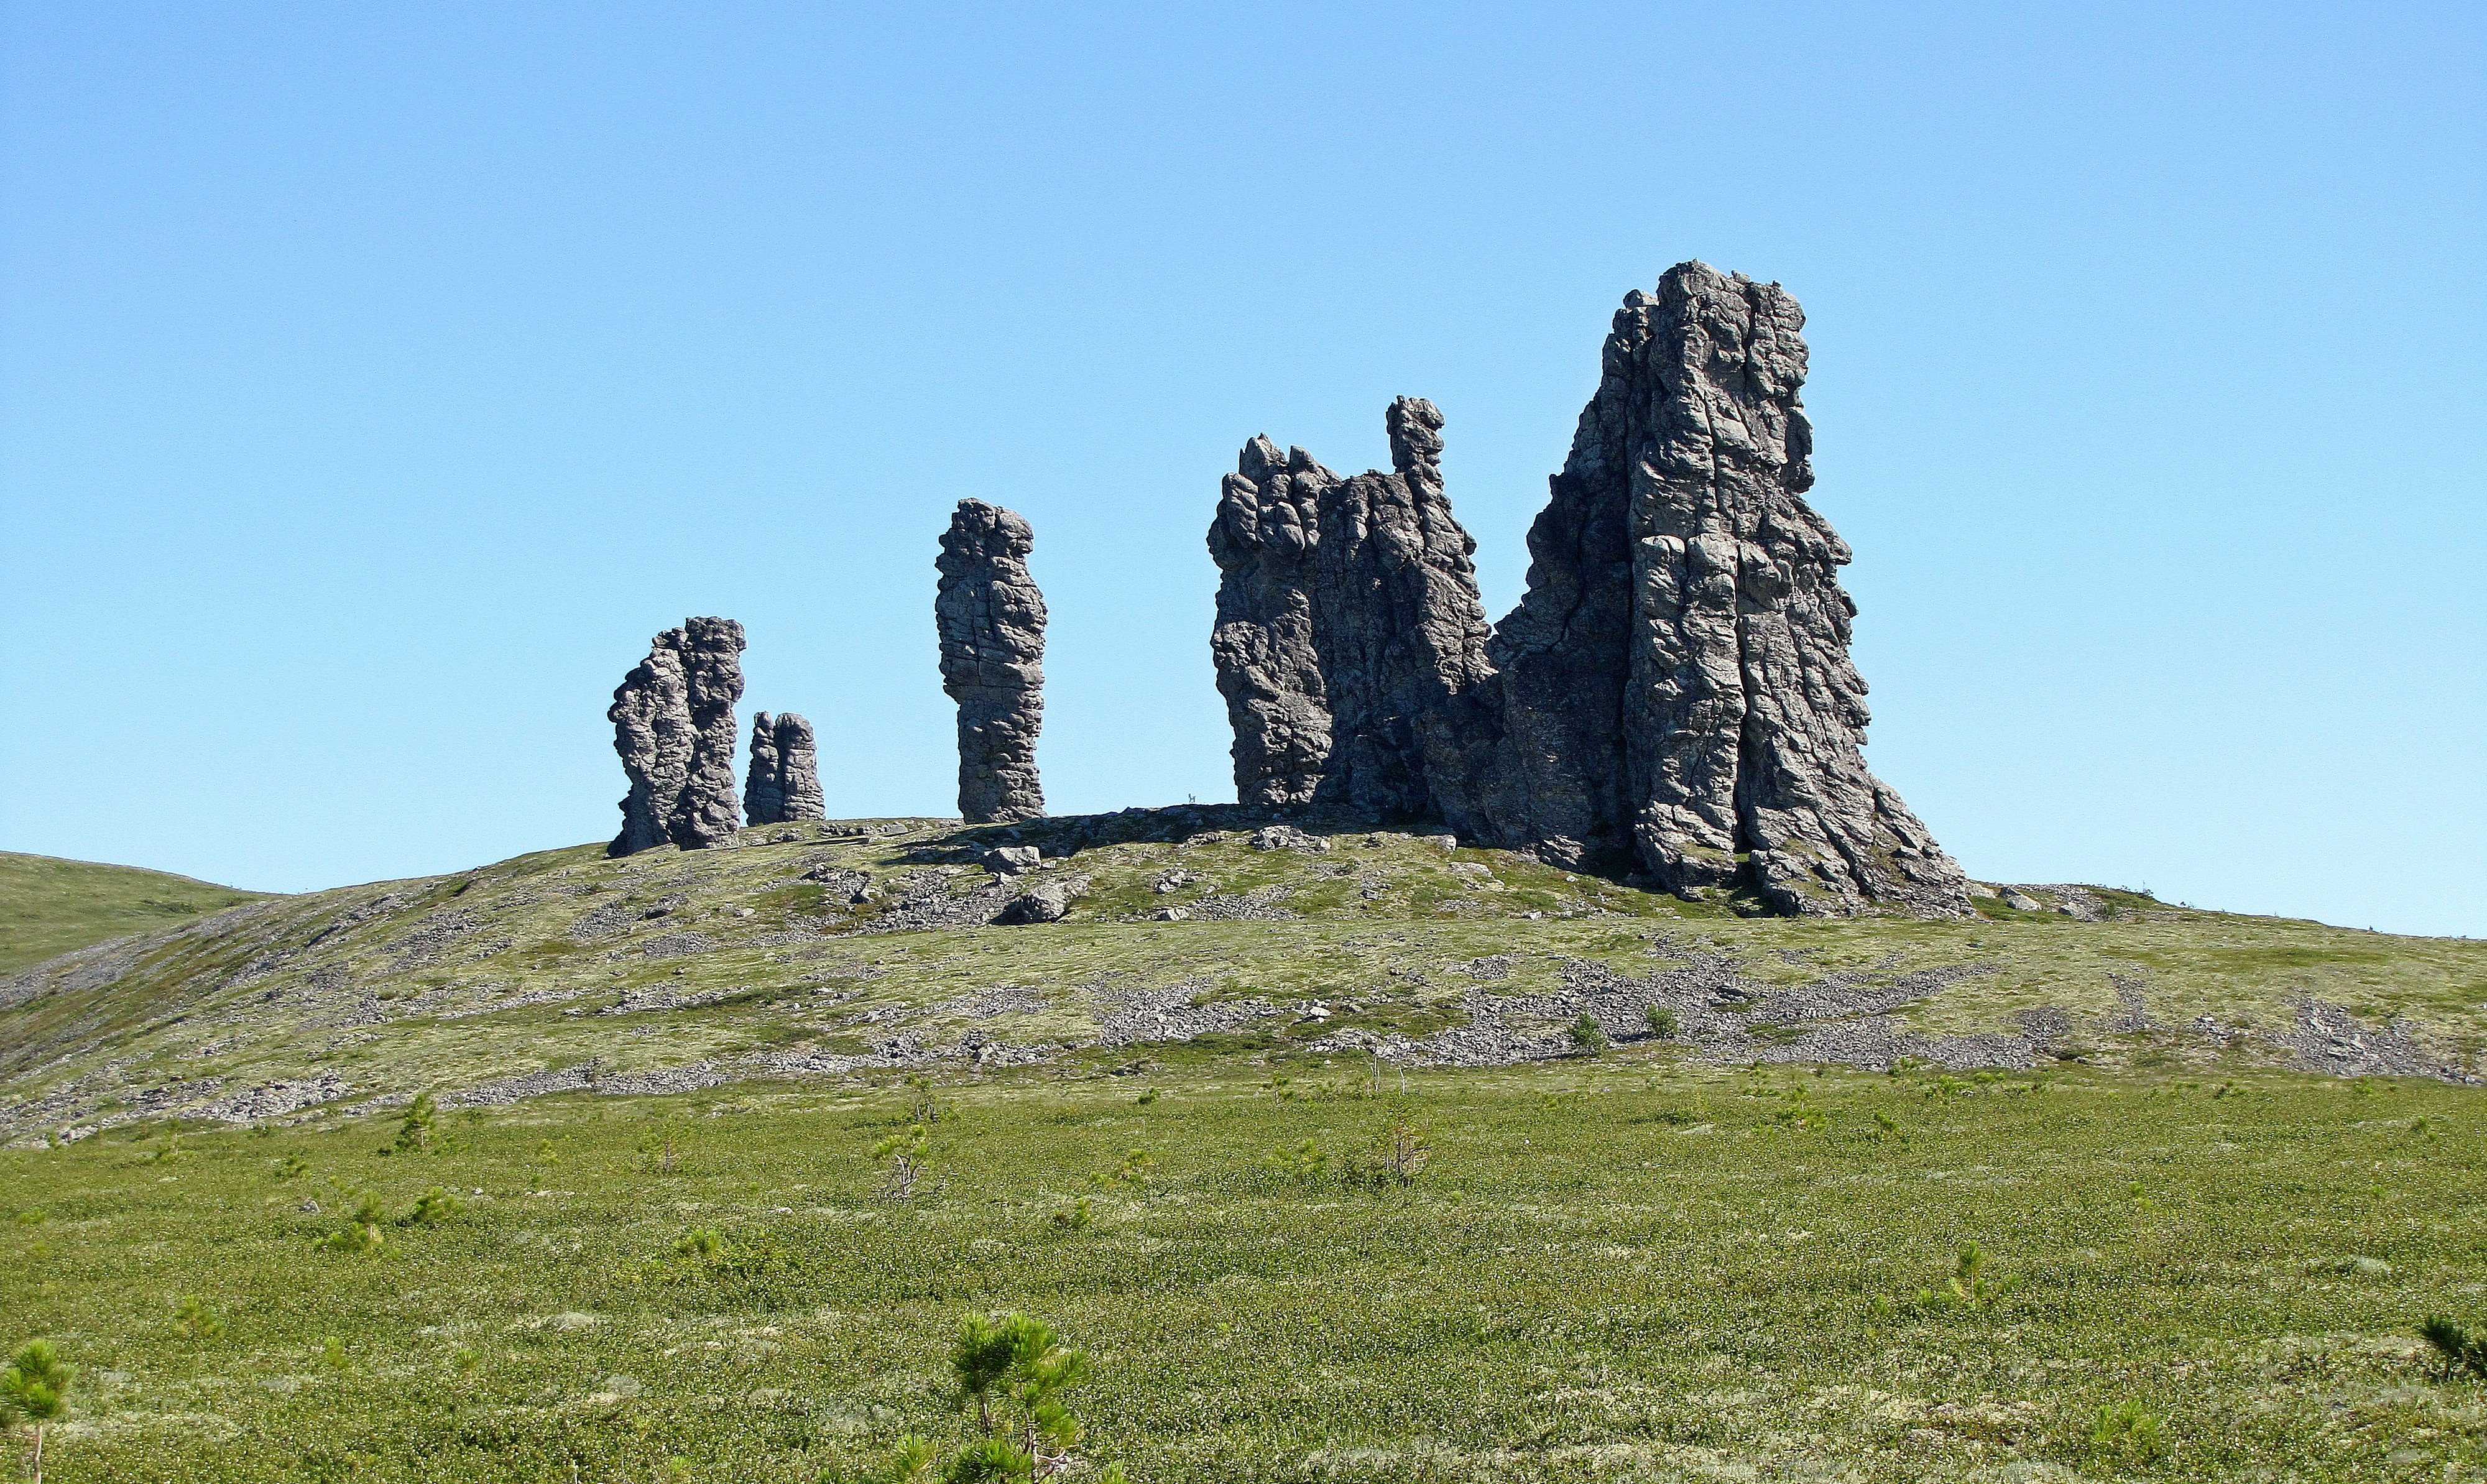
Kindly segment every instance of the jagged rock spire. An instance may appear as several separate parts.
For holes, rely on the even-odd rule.
[[[1969,910],[1960,869],[1861,758],[1866,688],[1848,654],[1855,605],[1836,581],[1851,550],[1809,504],[1811,431],[1798,396],[1807,372],[1802,310],[1784,290],[1690,262],[1667,271],[1656,294],[1630,294],[1603,349],[1601,385],[1580,417],[1571,455],[1531,537],[1530,593],[1495,636],[1513,760],[1554,813],[1528,822],[1535,833],[1559,821],[1601,849],[1628,842],[1634,861],[1674,890],[1692,891],[1745,882],[1780,911],[1843,912],[1878,906],[1946,914]]]
[[[1483,647],[1488,632],[1470,559],[1475,545],[1452,518],[1439,476],[1442,416],[1430,401],[1401,397],[1385,413],[1395,471],[1339,478],[1298,447],[1282,457],[1266,436],[1247,442],[1224,489],[1208,546],[1222,574],[1212,652],[1236,735],[1233,756],[1239,799],[1258,805],[1334,804],[1383,817],[1464,812],[1464,752],[1493,734]]]
[[[755,714],[743,798],[744,816],[751,826],[823,819],[824,801],[817,774],[815,739],[812,725],[802,716],[790,713],[775,714],[763,712]]]
[[[1048,611],[1024,562],[1032,547],[1032,529],[1020,516],[999,507],[971,499],[961,501],[942,539],[936,610],[944,689],[959,704],[960,812],[972,825],[1041,817],[1046,811],[1034,752],[1042,720],[1043,649]]]
[[[737,727],[733,710],[744,687],[739,658],[746,644],[741,625],[722,618],[698,617],[656,636],[647,659],[630,671],[616,691],[607,717],[615,726],[617,750],[631,785],[621,804],[625,824],[607,853],[620,856],[668,843],[691,850],[731,842],[740,821],[735,793],[734,761]]]
[[[1569,867],[1645,874],[1688,896],[1735,884],[1788,913],[1888,909],[1949,916],[1969,911],[1961,871],[1861,758],[1865,686],[1847,655],[1855,607],[1835,579],[1850,550],[1802,497],[1812,482],[1809,429],[1797,395],[1806,373],[1802,312],[1785,291],[1689,262],[1668,271],[1656,294],[1632,293],[1604,347],[1601,381],[1531,532],[1527,595],[1489,637],[1478,603],[1468,542],[1441,490],[1439,411],[1406,398],[1388,415],[1394,472],[1340,480],[1302,453],[1255,438],[1226,481],[1210,546],[1223,575],[1213,650],[1234,726],[1238,798],[1252,805],[1323,804],[1439,817],[1466,838],[1521,849]]]

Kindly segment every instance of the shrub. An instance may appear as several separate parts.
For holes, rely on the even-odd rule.
[[[1394,1112],[1381,1134],[1376,1152],[1357,1171],[1367,1182],[1379,1186],[1406,1186],[1411,1184],[1430,1162],[1431,1153],[1428,1128],[1410,1119],[1404,1112]]]
[[[416,1095],[404,1116],[392,1149],[398,1153],[428,1152],[431,1148],[436,1114],[436,1105],[431,1094],[427,1092]]]
[[[462,1202],[440,1186],[433,1186],[420,1195],[407,1215],[401,1218],[399,1224],[408,1226],[433,1226],[458,1215],[462,1208]]]
[[[379,1198],[368,1190],[351,1190],[332,1181],[331,1189],[339,1203],[342,1214],[336,1229],[316,1240],[315,1245],[325,1249],[368,1254],[377,1253],[384,1247],[386,1239],[381,1228],[386,1217]]]
[[[175,1320],[192,1338],[211,1338],[221,1333],[225,1327],[224,1321],[210,1310],[196,1296],[184,1296],[175,1308]]]
[[[1573,1054],[1586,1056],[1598,1056],[1608,1048],[1608,1039],[1595,1017],[1583,1013],[1567,1028],[1566,1036]]]
[[[2448,1317],[2431,1316],[2419,1327],[2419,1334],[2436,1353],[2443,1375],[2449,1380],[2465,1371],[2476,1378],[2487,1381],[2487,1333],[2473,1334]]]
[[[2016,1284],[2011,1275],[1998,1278],[1987,1276],[1988,1258],[1979,1244],[1971,1240],[1963,1246],[1957,1257],[1954,1273],[1939,1287],[1918,1290],[1917,1303],[1930,1310],[1951,1309],[1971,1312],[1991,1313]]]
[[[1081,1432],[1064,1398],[1085,1378],[1089,1359],[1083,1350],[1063,1345],[1047,1324],[1020,1313],[996,1316],[971,1315],[964,1321],[952,1349],[951,1366],[964,1398],[974,1404],[983,1437],[961,1450],[939,1475],[944,1484],[969,1484],[1051,1477],[1080,1468],[1070,1452]],[[895,1473],[897,1478],[924,1477],[930,1472],[931,1453],[912,1438],[902,1444],[902,1459],[910,1461],[914,1474]],[[1099,1484],[1119,1484],[1121,1470],[1108,1467]]]
[[[2097,1409],[2088,1439],[2091,1455],[2102,1462],[2131,1466],[2144,1465],[2157,1459],[2164,1453],[2163,1419],[2145,1411],[2138,1401],[2130,1400]]]
[[[1327,1172],[1328,1157],[1312,1138],[1307,1137],[1295,1144],[1283,1146],[1265,1155],[1259,1162],[1262,1168],[1281,1177],[1300,1183],[1310,1183]]]
[[[35,1433],[31,1473],[36,1484],[41,1484],[45,1428],[68,1414],[68,1393],[76,1374],[76,1368],[63,1361],[51,1341],[40,1337],[26,1341],[0,1371],[0,1419],[13,1425],[19,1419],[33,1422]]]
[[[1076,1198],[1072,1206],[1055,1211],[1050,1219],[1054,1227],[1065,1230],[1076,1231],[1083,1229],[1093,1221],[1094,1215],[1089,1198],[1083,1194]]]
[[[903,1201],[910,1200],[924,1173],[924,1155],[928,1137],[924,1126],[917,1124],[909,1127],[905,1133],[884,1137],[872,1146],[871,1158],[885,1162],[883,1178],[877,1193],[884,1199]]]
[[[1664,1006],[1653,1004],[1646,1009],[1646,1020],[1650,1033],[1659,1040],[1671,1041],[1677,1038],[1681,1029],[1679,1019],[1674,1011]]]

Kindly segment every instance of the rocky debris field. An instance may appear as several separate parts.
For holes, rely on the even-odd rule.
[[[0,1140],[66,1139],[147,1120],[285,1121],[433,1094],[449,1106],[568,1092],[642,1092],[751,1079],[866,1076],[902,1068],[1118,1067],[1174,1054],[1477,1068],[1581,1056],[1972,1069],[2075,1062],[2132,1071],[2265,1064],[2349,1077],[2487,1078],[2487,943],[2412,938],[2197,910],[2102,886],[1978,884],[1971,920],[1773,918],[1666,896],[1444,837],[1222,805],[969,826],[942,820],[819,822],[743,830],[730,849],[656,848],[611,859],[597,845],[539,854],[451,876],[253,902],[152,934],[97,945],[0,979]]]

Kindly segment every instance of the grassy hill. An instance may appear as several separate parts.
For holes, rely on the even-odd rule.
[[[0,974],[11,972],[78,948],[129,934],[145,932],[258,898],[262,896],[156,871],[0,852]]]
[[[2416,1332],[2430,1313],[2487,1326],[2487,946],[2193,910],[2101,887],[2010,887],[1964,921],[1753,919],[1411,834],[1344,827],[1302,834],[1210,807],[979,829],[911,819],[746,830],[739,850],[608,858],[587,845],[442,877],[251,902],[0,979],[0,1311],[87,1367],[46,1476],[75,1479],[868,1480],[910,1433],[952,1450],[975,1430],[948,1380],[948,1340],[968,1313],[1029,1310],[1093,1353],[1078,1452],[1147,1484],[1186,1481],[2450,1479],[2487,1470],[2487,1382],[2444,1371]],[[1060,920],[1009,923],[1034,889],[1068,905]],[[1043,862],[996,875],[994,850],[1031,846]]]
[[[180,1114],[243,1123],[428,1091],[453,1106],[592,1086],[619,1094],[898,1069],[1077,1068],[1224,1055],[1475,1066],[1560,1057],[1584,1015],[1609,1043],[1665,1042],[1709,1061],[2018,1068],[2070,1062],[2109,1069],[2260,1064],[2356,1073],[2477,1077],[2487,1035],[2487,942],[2417,938],[2176,908],[2114,889],[2030,886],[1981,898],[1973,920],[1759,918],[1565,873],[1521,856],[1365,827],[1273,831],[1231,809],[1192,808],[1047,821],[1010,830],[899,819],[745,830],[741,849],[607,858],[597,845],[539,853],[466,873],[257,901],[55,960],[0,983],[0,1139]],[[1070,900],[1062,919],[1009,927],[992,920],[1033,886]],[[993,851],[1041,850],[1036,870],[995,873]]]

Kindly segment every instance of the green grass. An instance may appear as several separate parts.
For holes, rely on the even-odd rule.
[[[1809,1479],[2475,1479],[2487,1466],[2487,1387],[2437,1373],[2416,1332],[2427,1314],[2487,1319],[2487,1103],[2450,1086],[2246,1073],[2204,1081],[2094,1074],[1957,1078],[1705,1069],[1643,1051],[1515,1071],[1413,1075],[1377,1100],[1355,1065],[1216,1063],[1122,1078],[1019,1072],[945,1084],[925,1191],[907,1204],[878,1199],[870,1146],[903,1118],[903,1087],[750,1085],[667,1100],[557,1099],[440,1121],[443,1152],[381,1156],[395,1126],[349,1119],[261,1134],[123,1128],[66,1148],[0,1151],[0,1342],[49,1333],[86,1372],[46,1462],[58,1481],[386,1479],[808,1481],[848,1477],[908,1433],[966,1436],[943,1371],[947,1337],[965,1312],[1021,1308],[1095,1352],[1084,1451],[1146,1481]],[[463,1210],[433,1225],[390,1226],[377,1254],[316,1247],[342,1209],[333,1188],[371,1189],[393,1219],[435,1185],[464,1195]],[[1405,1188],[1341,1180],[1401,1109],[1430,1129],[1431,1163]],[[1970,1241],[1986,1254],[1991,1302],[1934,1302]],[[1312,1139],[1326,1172],[1298,1181],[1262,1162]],[[725,1239],[713,1260],[674,1253],[694,1228]],[[1144,1185],[1111,1179],[1134,1148],[1152,1157]],[[1085,1194],[1095,1218],[1076,1231],[1051,1220]]]
[[[155,930],[263,896],[155,871],[0,852],[0,973],[11,972],[72,950],[126,935]]]
[[[2049,1006],[2073,1018],[2070,1050],[2106,1069],[2288,1064],[2277,1042],[2308,999],[2337,1004],[2378,1032],[2392,1019],[2473,1075],[2487,1067],[2487,942],[2406,938],[2181,908],[2110,891],[2110,921],[2017,911],[1961,921],[1741,918],[1716,902],[1686,904],[1494,851],[1444,850],[1406,834],[1343,831],[1327,854],[1251,851],[1241,833],[1201,826],[1191,839],[1068,837],[1075,821],[1024,826],[1093,887],[1058,924],[871,934],[908,872],[956,865],[961,887],[987,880],[962,863],[996,832],[930,822],[891,822],[884,836],[753,829],[741,849],[606,858],[596,845],[543,852],[455,875],[279,898],[126,941],[118,977],[31,969],[0,1007],[0,1142],[213,1103],[259,1084],[321,1082],[335,1100],[457,1090],[589,1061],[617,1074],[713,1063],[739,1078],[766,1053],[855,1054],[872,1036],[904,1026],[937,1047],[970,1034],[1020,1046],[1058,1047],[1096,1035],[1097,990],[1199,984],[1206,998],[1322,999],[1335,1011],[1327,1023],[1256,1022],[1191,1055],[1257,1054],[1348,1028],[1419,1036],[1467,1022],[1468,994],[1543,994],[1561,990],[1567,963],[1590,959],[1635,978],[1697,953],[1732,956],[1748,981],[1796,987],[1838,972],[1874,979],[1975,965],[1978,972],[1893,1011],[1909,1031],[1933,1038],[2015,1030],[2020,1012]],[[1151,921],[1157,910],[1283,887],[1290,921]],[[954,1002],[1006,984],[1029,995],[1029,1007],[980,1019]],[[886,895],[858,905],[803,874],[860,872]],[[2144,986],[2150,1028],[2122,1032],[2118,980]],[[2225,1047],[2191,1028],[2203,1016],[2258,1038]],[[1505,977],[1479,980],[1464,966],[1480,957],[1509,960]],[[1171,868],[1215,883],[1150,889]],[[596,1014],[682,998],[715,1002]]]

